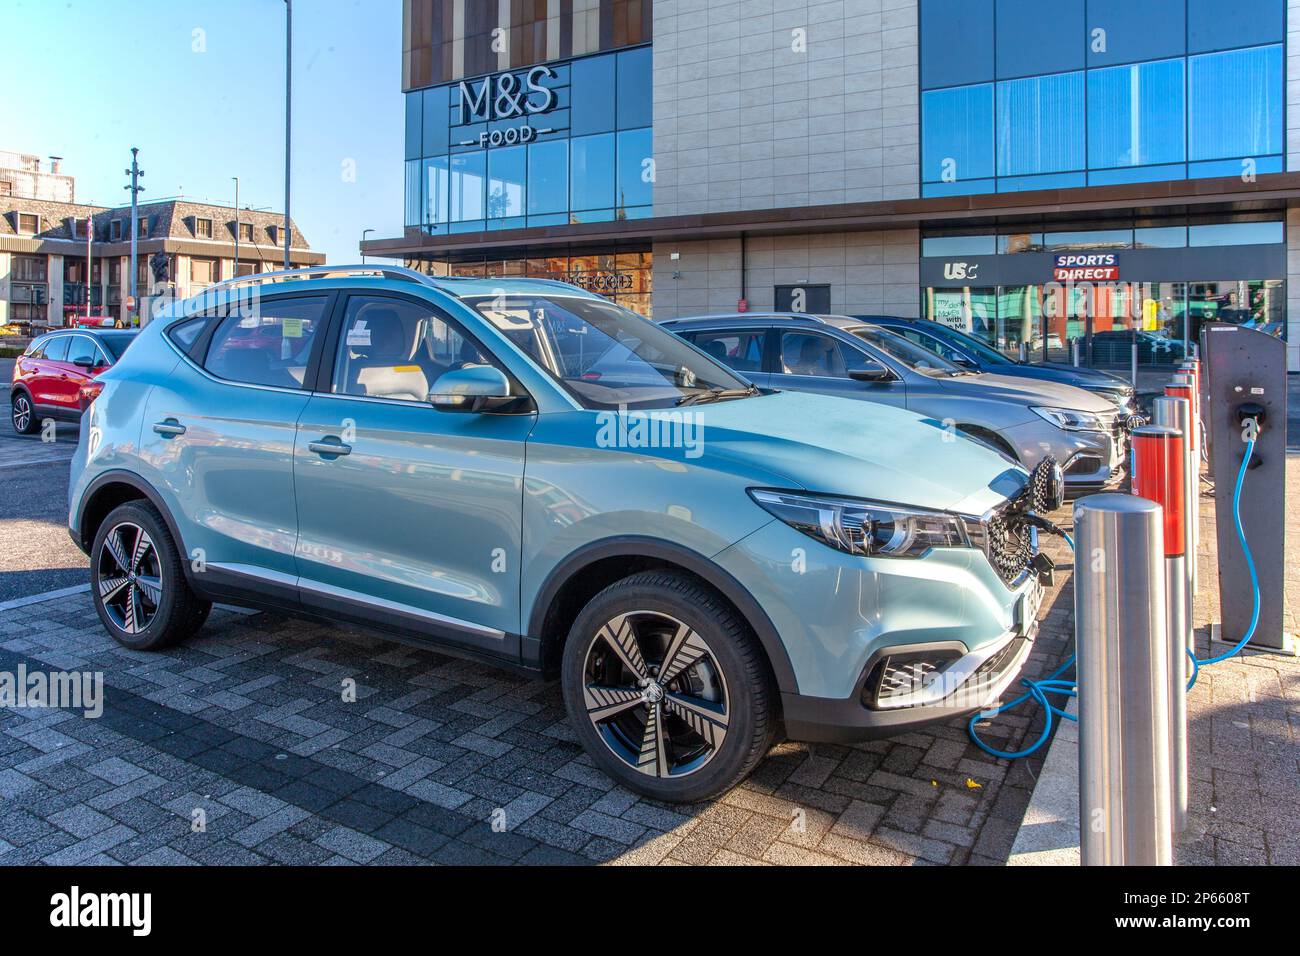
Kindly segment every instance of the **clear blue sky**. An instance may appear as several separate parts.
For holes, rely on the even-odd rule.
[[[131,146],[139,146],[145,200],[176,196],[233,204],[233,176],[240,176],[241,205],[283,209],[284,0],[0,0],[0,58],[8,82],[0,115],[0,149],[64,157],[64,171],[77,177],[77,201],[116,205],[129,199],[122,172],[129,164]],[[400,90],[401,12],[399,0],[294,0],[292,216],[311,244],[335,262],[357,262],[360,231],[375,227],[373,238],[400,235],[402,219],[403,102]],[[344,163],[355,162],[355,181],[346,181]]]

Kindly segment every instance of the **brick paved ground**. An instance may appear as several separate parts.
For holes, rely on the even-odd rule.
[[[1037,762],[995,762],[969,744],[961,721],[897,739],[852,747],[779,743],[749,781],[716,802],[683,808],[653,803],[614,786],[586,760],[567,725],[557,683],[528,682],[510,674],[352,632],[265,614],[247,615],[218,609],[198,640],[159,655],[127,652],[107,638],[85,593],[0,612],[0,669],[102,670],[107,687],[104,716],[88,720],[80,712],[27,709],[0,710],[0,863],[494,863],[515,862],[931,864],[1003,862],[1029,797]],[[1054,667],[1066,648],[1070,596],[1045,601],[1045,621],[1029,671]],[[1002,745],[1017,745],[1027,725],[1007,717],[989,736]],[[343,680],[356,681],[356,702],[343,702]],[[196,809],[206,816],[206,832],[192,831]],[[495,833],[490,822],[498,809],[508,829]]]
[[[1175,859],[1178,864],[1247,864],[1300,865],[1300,659],[1248,651],[1240,657],[1203,669],[1188,699],[1190,762],[1189,827],[1176,842]],[[1213,552],[1215,497],[1202,497],[1200,571],[1201,591],[1194,604],[1199,658],[1223,652],[1223,645],[1209,646],[1208,623],[1218,618],[1218,584]],[[1286,586],[1284,626],[1295,635],[1300,629],[1300,509],[1292,505],[1286,509]],[[1300,455],[1292,451],[1287,459],[1287,502],[1300,501]],[[1292,408],[1300,394],[1299,381],[1291,383]]]

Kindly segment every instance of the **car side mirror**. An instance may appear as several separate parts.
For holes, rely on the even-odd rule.
[[[890,371],[881,364],[868,360],[863,366],[849,371],[849,376],[852,380],[869,383],[879,383],[889,380],[892,376]]]
[[[467,412],[479,412],[492,410],[514,400],[507,378],[498,368],[485,365],[472,365],[442,373],[433,384],[427,400],[439,411]]]
[[[76,367],[87,369],[92,369],[96,367],[96,362],[91,358],[81,357],[74,360],[73,363]]]

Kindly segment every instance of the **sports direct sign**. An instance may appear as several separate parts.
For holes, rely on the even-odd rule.
[[[1082,253],[1057,254],[1054,259],[1053,279],[1058,282],[1100,282],[1117,281],[1119,277],[1118,255],[1114,253],[1087,254]]]

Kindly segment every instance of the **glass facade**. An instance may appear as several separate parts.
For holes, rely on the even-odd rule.
[[[654,173],[651,130],[651,49],[645,46],[494,74],[406,94],[406,227],[434,235],[649,217],[652,211]]]
[[[1285,6],[1281,0],[920,0],[922,165],[923,197],[1281,172],[1284,168]]]
[[[622,249],[611,253],[551,254],[525,258],[494,258],[454,261],[406,260],[405,266],[431,275],[491,278],[501,276],[543,278],[567,282],[608,297],[619,304],[648,317],[651,313],[652,271],[652,254],[648,247],[639,249]]]

